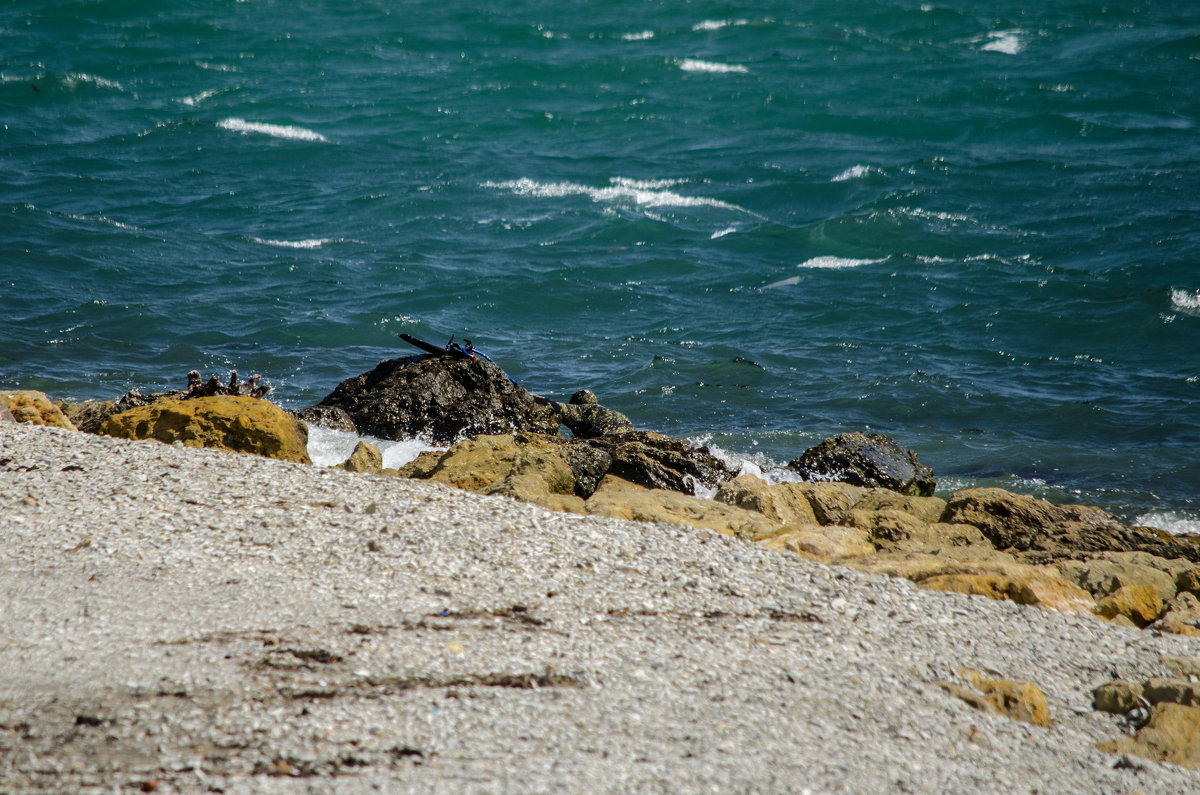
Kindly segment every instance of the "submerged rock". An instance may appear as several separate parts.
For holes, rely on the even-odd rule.
[[[809,481],[838,481],[864,487],[880,487],[915,496],[932,496],[936,485],[931,468],[921,465],[915,452],[904,448],[891,438],[882,434],[846,433],[827,439],[820,444],[805,451],[803,455],[789,462],[788,466]]]
[[[511,433],[519,431],[557,435],[560,424],[559,415],[552,402],[535,396],[512,382],[498,365],[485,360],[445,356],[411,356],[384,361],[372,370],[344,381],[317,406],[341,408],[350,416],[359,433],[386,439],[426,438],[435,444],[449,444],[466,437]]]

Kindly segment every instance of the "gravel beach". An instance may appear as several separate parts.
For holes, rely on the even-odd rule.
[[[815,564],[710,532],[554,513],[526,504],[423,483],[150,442],[128,442],[57,429],[1,423],[0,433],[0,791],[454,792],[900,792],[1179,793],[1200,791],[1200,772],[1099,752],[1094,744],[1121,735],[1117,717],[1092,710],[1092,688],[1117,676],[1138,679],[1166,674],[1162,656],[1200,656],[1200,640],[1109,625],[1090,617],[917,589],[908,582]],[[1039,685],[1052,714],[1048,730],[975,709],[942,688],[963,667]]]

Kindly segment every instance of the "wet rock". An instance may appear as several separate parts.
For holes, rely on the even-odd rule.
[[[975,670],[961,668],[958,673],[970,683],[970,687],[954,682],[940,683],[947,692],[965,701],[975,708],[990,711],[1041,727],[1048,727],[1050,723],[1049,713],[1044,694],[1037,685],[1029,681],[992,679]]]
[[[904,448],[888,436],[881,434],[846,433],[826,440],[789,462],[788,467],[796,471],[807,481],[838,481],[866,487],[879,487],[917,496],[929,496],[933,494],[936,484],[929,467],[921,465],[915,452]]]
[[[28,390],[0,391],[0,404],[16,422],[78,430],[73,422],[67,418],[59,407],[50,401],[44,393]]]
[[[719,482],[731,478],[734,473],[705,447],[696,448],[683,441],[650,431],[634,431],[622,433],[615,433],[584,441],[608,453],[612,460],[609,473],[647,488],[670,490],[694,496],[696,485],[714,489]]]
[[[359,433],[386,439],[426,438],[435,444],[449,444],[471,436],[503,434],[519,431],[556,435],[560,424],[559,415],[552,402],[535,396],[513,383],[498,365],[485,360],[445,356],[414,356],[383,361],[373,370],[343,381],[318,406],[342,408],[352,419]]]
[[[228,382],[222,382],[216,374],[211,375],[207,382],[202,381],[199,370],[192,370],[187,375],[187,388],[182,397],[188,399],[225,395],[250,397],[262,399],[271,391],[272,386],[261,384],[261,375],[255,373],[245,382],[240,381],[236,370],[231,370]]]
[[[1150,528],[1125,526],[1112,516],[1098,508],[1072,505],[1058,506],[1032,496],[1015,494],[998,488],[980,488],[960,491],[950,496],[942,521],[967,523],[979,527],[996,548],[1014,551],[1034,563],[1085,557],[1091,553],[1107,551],[1143,551],[1162,558],[1186,558],[1192,561],[1200,560],[1200,547],[1164,532]]]
[[[729,535],[751,540],[769,537],[780,530],[779,526],[760,514],[711,500],[698,498],[670,490],[649,489],[610,474],[584,505],[588,514],[645,522],[661,522],[707,528]]]
[[[561,424],[569,428],[575,438],[585,439],[599,437],[606,434],[627,432],[635,430],[633,423],[623,414],[598,404],[596,397],[590,390],[580,390],[573,395],[568,405],[558,404]]]
[[[339,467],[347,471],[379,475],[382,471],[383,458],[379,448],[367,442],[359,440],[351,454]]]
[[[290,414],[310,426],[314,425],[337,431],[357,433],[357,429],[353,420],[347,412],[342,408],[330,406],[312,406],[297,410],[289,410]]]
[[[189,447],[203,447],[250,453],[294,462],[311,463],[307,450],[307,429],[305,425],[270,402],[250,397],[230,396],[216,396],[184,400],[167,398],[151,404],[121,412],[108,418],[101,430],[102,435],[135,440],[154,439],[167,443],[179,442]]]

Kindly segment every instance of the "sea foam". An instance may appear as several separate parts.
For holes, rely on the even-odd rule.
[[[800,263],[797,267],[801,268],[822,269],[838,269],[853,268],[883,262],[883,259],[857,259],[832,256],[819,256]]]
[[[687,58],[679,61],[679,68],[684,71],[706,73],[748,73],[749,69],[743,65],[719,63]]]
[[[224,129],[244,134],[255,133],[285,139],[318,142],[329,142],[326,137],[314,131],[302,127],[255,122],[250,122],[243,119],[231,117],[218,122],[217,126]]]
[[[988,32],[986,41],[980,49],[982,51],[995,52],[1012,55],[1018,54],[1024,50],[1025,44],[1022,36],[1024,32],[1019,30]]]
[[[398,468],[412,461],[422,452],[426,450],[438,449],[419,439],[410,439],[399,441],[385,440],[367,436],[360,436],[352,432],[333,430],[316,425],[309,425],[308,450],[310,458],[315,466],[337,466],[348,458],[359,441],[365,441],[379,448],[382,454],[384,468]]]
[[[265,245],[280,247],[300,249],[315,249],[329,243],[337,242],[336,240],[324,238],[320,239],[307,239],[294,241],[266,239],[255,237],[248,238],[253,242]]]
[[[841,172],[829,180],[832,182],[840,182],[863,178],[871,174],[878,174],[883,172],[879,169],[868,165],[855,165]]]
[[[735,205],[712,198],[687,196],[666,189],[681,184],[682,180],[636,180],[620,177],[612,177],[608,187],[597,187],[568,182],[541,183],[525,178],[510,181],[481,183],[481,187],[509,191],[519,196],[542,198],[557,198],[573,196],[585,196],[598,203],[631,202],[643,207],[710,207],[755,215],[750,211]]]
[[[1152,512],[1136,517],[1135,524],[1143,526],[1154,527],[1176,535],[1187,534],[1200,534],[1200,518],[1175,512]]]
[[[1173,289],[1170,292],[1170,301],[1173,309],[1191,314],[1200,313],[1200,290]]]

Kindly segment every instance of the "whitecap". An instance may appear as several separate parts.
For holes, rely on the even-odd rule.
[[[384,468],[398,468],[412,461],[422,452],[429,450],[446,449],[436,447],[420,439],[409,439],[398,441],[385,440],[367,436],[360,436],[353,432],[332,430],[315,424],[310,424],[308,434],[308,453],[315,466],[337,466],[344,462],[351,454],[359,441],[365,441],[379,448],[382,455]]]
[[[981,51],[995,52],[1012,55],[1018,54],[1026,47],[1021,35],[1025,32],[1018,30],[1000,31],[987,33],[987,42],[981,47]]]
[[[651,30],[646,30],[641,32],[621,34],[621,39],[625,41],[641,41],[653,39],[655,36],[655,32]]]
[[[200,61],[194,61],[195,65],[203,69],[208,70],[222,72],[239,72],[242,70],[236,66]]]
[[[842,269],[851,268],[880,263],[885,259],[857,259],[832,256],[819,256],[805,261],[796,267],[802,268],[823,269]]]
[[[736,232],[738,228],[734,227],[727,227],[727,228],[713,232],[710,238],[715,240],[725,236]]]
[[[1200,290],[1189,290],[1172,288],[1170,292],[1170,301],[1173,308],[1180,311],[1191,314],[1200,312]]]
[[[72,87],[80,82],[87,83],[100,87],[114,89],[120,91],[125,91],[125,89],[119,82],[87,73],[72,73],[65,76],[65,79],[68,86]]]
[[[223,89],[209,89],[178,100],[183,104],[190,106],[194,106],[220,93]]]
[[[882,173],[880,169],[867,165],[855,165],[841,172],[829,180],[832,182],[839,182],[848,181],[854,179],[859,179],[874,173]]]
[[[327,138],[316,132],[302,127],[255,122],[250,122],[243,119],[230,117],[217,123],[218,127],[243,134],[256,133],[284,139],[320,142],[328,142]]]
[[[679,68],[685,71],[691,72],[712,73],[739,73],[743,74],[749,72],[748,68],[742,65],[710,62],[691,58],[679,60]]]
[[[1135,520],[1135,524],[1142,526],[1154,527],[1176,535],[1185,534],[1200,534],[1200,517],[1188,515],[1176,512],[1167,511],[1165,512],[1151,512],[1138,516]]]
[[[293,241],[270,239],[266,239],[255,237],[249,237],[251,241],[260,244],[288,248],[301,249],[314,249],[330,243],[337,242],[335,239],[306,239]]]
[[[797,285],[801,280],[801,276],[793,276],[765,285],[760,289],[766,290],[786,286]]]
[[[692,26],[692,30],[697,32],[718,30],[730,26],[744,26],[749,24],[749,20],[744,19],[736,20],[705,20]]]
[[[525,178],[510,181],[481,183],[481,187],[509,191],[519,196],[541,198],[559,198],[573,196],[585,196],[596,202],[631,202],[642,207],[710,207],[739,212],[758,217],[755,213],[733,204],[710,198],[685,196],[663,188],[679,183],[675,181],[653,180],[632,180],[614,176],[609,187],[597,187],[567,182],[541,183]]]

